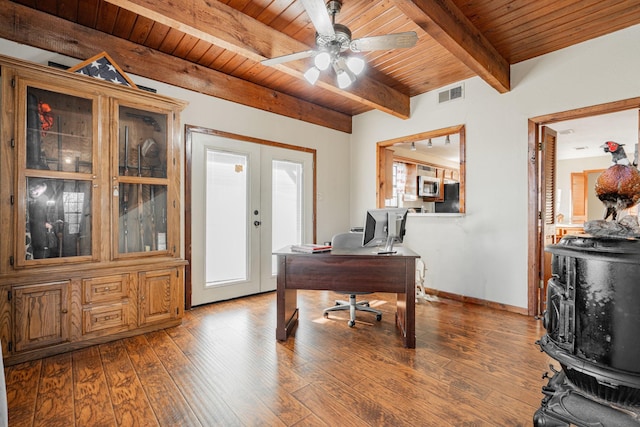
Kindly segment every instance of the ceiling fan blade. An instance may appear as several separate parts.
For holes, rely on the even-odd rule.
[[[309,51],[304,51],[285,55],[269,59],[263,60],[262,59],[261,64],[267,66],[271,66],[283,63],[301,59],[307,58],[314,55],[317,52],[314,50],[307,50]]]
[[[388,50],[400,48],[409,48],[414,46],[417,42],[418,38],[416,33],[412,31],[406,32],[377,36],[366,37],[353,40],[350,45],[350,49],[355,52],[371,51],[378,50]]]
[[[327,6],[325,5],[324,0],[300,0],[315,28],[318,34],[325,36],[334,36],[335,34],[331,18],[327,10]]]

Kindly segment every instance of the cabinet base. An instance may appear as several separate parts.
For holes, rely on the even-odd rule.
[[[162,322],[140,327],[130,330],[76,342],[70,342],[44,348],[25,352],[8,356],[4,359],[4,365],[9,366],[25,362],[43,358],[58,354],[76,350],[125,338],[172,327],[178,326],[182,323],[182,319],[176,319],[174,320]]]

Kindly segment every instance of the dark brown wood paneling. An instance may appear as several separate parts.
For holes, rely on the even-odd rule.
[[[106,33],[111,34],[115,25],[119,8],[116,6],[106,2],[101,1],[99,5],[98,14],[97,13],[98,18],[95,29],[102,31]]]
[[[129,39],[137,19],[137,15],[127,10],[123,9],[118,10],[117,18],[115,22],[112,34],[113,35],[120,38]]]
[[[78,7],[78,12],[77,23],[92,28],[96,28],[96,22],[98,15],[99,4],[100,0],[79,0]]]
[[[57,15],[64,19],[66,19],[75,22],[77,21],[78,13],[78,0],[60,0],[58,5]]]
[[[184,33],[180,31],[173,28],[170,28],[162,42],[158,48],[162,52],[169,54],[173,54],[174,51],[185,35]]]
[[[130,34],[129,39],[131,41],[138,44],[144,45],[154,25],[154,21],[145,17],[138,16],[136,20],[135,24]]]

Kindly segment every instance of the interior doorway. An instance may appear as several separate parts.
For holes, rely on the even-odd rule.
[[[630,110],[640,111],[640,97],[625,100],[531,118],[528,127],[528,178],[529,186],[528,195],[529,202],[528,211],[528,314],[534,316],[539,316],[543,313],[546,296],[546,284],[545,277],[549,275],[550,264],[545,262],[545,254],[544,249],[549,237],[547,226],[554,223],[559,212],[557,211],[556,186],[549,186],[547,179],[541,181],[549,171],[545,166],[544,162],[545,154],[542,150],[543,146],[543,129],[557,123]],[[636,129],[639,136],[640,129]],[[555,170],[553,176],[555,181]]]

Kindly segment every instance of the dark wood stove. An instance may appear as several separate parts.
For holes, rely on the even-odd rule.
[[[560,363],[561,371],[554,371],[542,391],[544,396],[541,407],[534,415],[534,426],[604,426],[619,427],[640,425],[640,241],[635,239],[593,237],[588,235],[566,236],[557,244],[546,248],[552,255],[552,278],[548,281],[547,306],[543,321],[547,333],[537,342],[543,351]]]

